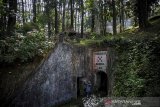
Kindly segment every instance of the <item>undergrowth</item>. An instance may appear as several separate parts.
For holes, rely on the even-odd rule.
[[[24,62],[28,61],[36,56],[42,56],[47,53],[50,48],[53,47],[53,43],[52,41],[48,41],[45,37],[45,36],[44,32],[30,32],[23,36],[22,34],[18,33],[15,35],[11,37],[6,37],[5,39],[1,39],[0,42],[0,63],[14,63],[15,61]]]

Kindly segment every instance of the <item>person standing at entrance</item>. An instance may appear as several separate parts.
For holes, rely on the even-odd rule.
[[[87,82],[85,85],[85,96],[89,97],[90,95],[91,97],[92,90],[92,86],[90,82]]]

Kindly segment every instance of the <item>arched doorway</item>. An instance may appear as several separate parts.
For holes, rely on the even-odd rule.
[[[106,73],[102,71],[98,71],[96,74],[96,80],[97,90],[100,95],[107,96],[108,94],[108,78]]]

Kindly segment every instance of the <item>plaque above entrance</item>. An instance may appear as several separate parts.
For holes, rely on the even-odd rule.
[[[93,52],[93,69],[97,71],[102,71],[106,72],[107,64],[107,51],[95,51],[97,52]]]

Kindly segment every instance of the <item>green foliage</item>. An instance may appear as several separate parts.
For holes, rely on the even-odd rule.
[[[102,35],[98,34],[95,32],[91,32],[91,33],[87,35],[90,35],[86,38],[93,40],[104,40],[108,37],[111,36],[111,33],[107,33],[106,31],[106,35]]]
[[[33,58],[38,55],[39,56],[45,54],[46,51],[51,48],[53,44],[49,41],[47,41],[45,37],[43,32],[39,32],[35,33],[31,32],[26,35],[28,36],[23,36],[19,34],[16,35],[18,36],[8,37],[4,40],[0,40],[0,62],[2,62],[11,63],[17,60],[21,62],[24,62],[29,60]]]
[[[140,69],[143,65],[141,57],[142,54],[139,53],[139,50],[137,50],[137,44],[135,43],[136,44],[132,43],[134,44],[125,45],[121,45],[121,44],[117,46],[118,61],[117,59],[116,64],[116,66],[114,70],[115,70],[115,80],[116,82],[114,88],[114,95],[117,96],[124,96],[126,97],[131,96],[131,97],[135,96],[139,96],[140,90],[143,88],[144,84],[144,80],[138,76],[138,73]]]
[[[96,39],[100,37],[101,36],[96,33],[96,32],[92,32],[90,35],[91,40],[92,39]]]
[[[135,96],[139,97],[146,96],[159,96],[160,94],[160,92],[156,90],[159,89],[160,89],[160,85],[158,84],[160,81],[160,71],[159,73],[160,67],[158,66],[160,63],[159,59],[160,39],[159,34],[158,34],[153,38],[151,38],[145,37],[137,39],[138,38],[133,38],[129,40],[126,41],[129,41],[125,43],[123,42],[119,42],[123,40],[118,40],[120,41],[115,44],[117,44],[116,49],[118,58],[116,61],[116,65],[114,68],[115,76],[114,95],[115,96],[135,97]]]
[[[37,23],[38,23],[40,27],[44,28],[47,22],[47,20],[49,20],[46,15],[47,14],[41,13],[40,12],[37,16]]]
[[[2,0],[0,0],[0,16],[1,16],[4,10],[4,8]]]
[[[94,0],[86,0],[85,3],[86,6],[88,10],[91,10],[95,8],[94,4]]]
[[[2,10],[3,3],[2,5],[2,0],[0,0],[0,7]],[[1,14],[1,9],[0,12]]]
[[[25,23],[23,27],[23,30],[26,34],[28,31],[32,31],[34,29],[39,30],[39,26],[36,24],[32,22],[27,22],[29,23]]]

